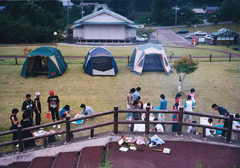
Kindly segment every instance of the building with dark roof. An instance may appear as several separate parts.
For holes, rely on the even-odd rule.
[[[229,30],[222,30],[224,31],[220,31],[212,33],[211,35],[213,39],[209,42],[212,44],[236,44],[238,41],[239,34],[235,32],[233,32]]]

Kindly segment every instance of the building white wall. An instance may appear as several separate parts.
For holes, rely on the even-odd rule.
[[[84,31],[83,36],[85,40],[89,40],[93,39],[100,40],[125,40],[126,36],[125,27],[125,25],[84,25],[83,28]]]
[[[83,29],[81,28],[76,28],[74,29],[73,30],[73,39],[82,38],[83,38]]]

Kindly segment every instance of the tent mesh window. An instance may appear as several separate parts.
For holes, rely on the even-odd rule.
[[[162,60],[160,59],[161,55],[155,54],[151,54],[149,55],[145,55],[144,65],[143,67],[143,71],[163,71],[165,70],[163,66]]]
[[[109,70],[113,68],[112,64],[112,60],[111,57],[99,57],[97,58],[92,58],[93,65],[93,69],[101,71],[105,71]]]

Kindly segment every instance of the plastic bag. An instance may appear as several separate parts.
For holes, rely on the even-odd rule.
[[[51,113],[46,113],[46,119],[51,119]]]

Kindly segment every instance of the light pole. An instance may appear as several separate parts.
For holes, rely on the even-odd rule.
[[[55,30],[54,34],[55,38],[55,48],[57,48],[56,42],[57,38],[57,32]]]
[[[176,3],[175,14],[175,25],[177,25],[177,5]]]

